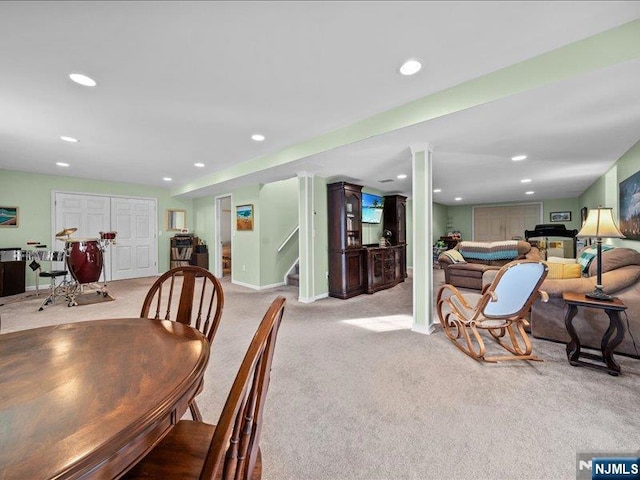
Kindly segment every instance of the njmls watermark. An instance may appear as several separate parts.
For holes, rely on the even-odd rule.
[[[584,452],[576,454],[576,480],[640,480],[640,451],[634,452]]]

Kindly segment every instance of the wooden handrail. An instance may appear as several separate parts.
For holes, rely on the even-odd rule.
[[[294,229],[283,242],[277,250],[277,252],[280,252],[288,242],[295,234],[299,229],[299,225],[297,225]]]

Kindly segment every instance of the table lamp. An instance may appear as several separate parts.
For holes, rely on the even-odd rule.
[[[602,238],[626,238],[618,229],[613,218],[612,208],[600,207],[590,211],[586,221],[577,235],[577,237],[590,238],[595,238],[597,249],[597,280],[594,292],[584,294],[586,297],[605,301],[614,299],[611,295],[605,294],[602,289],[602,266],[601,262],[602,256]]]

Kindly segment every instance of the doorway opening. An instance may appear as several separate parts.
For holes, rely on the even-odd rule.
[[[231,276],[232,268],[231,262],[232,258],[232,243],[231,198],[230,194],[225,196],[216,197],[216,242],[218,247],[216,251],[215,275],[219,277]]]

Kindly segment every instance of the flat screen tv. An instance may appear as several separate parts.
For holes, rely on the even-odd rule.
[[[375,194],[362,193],[362,223],[372,223],[377,224],[381,223],[383,211],[383,206],[384,198]]]

